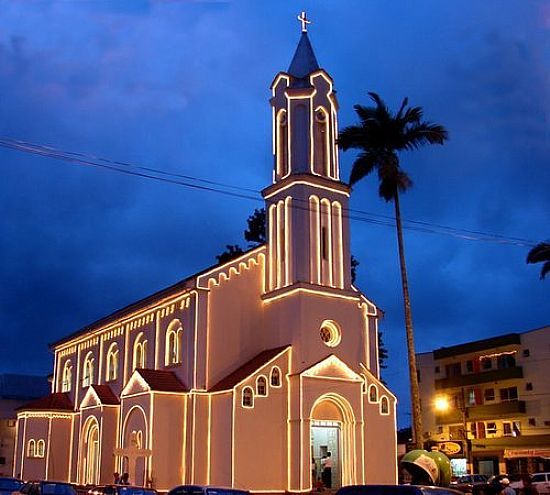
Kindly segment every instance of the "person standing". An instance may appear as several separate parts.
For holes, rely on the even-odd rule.
[[[505,477],[500,480],[500,484],[502,488],[500,495],[516,495],[516,493],[514,489],[510,487],[510,480]]]
[[[323,479],[324,483],[327,488],[331,488],[332,486],[332,463],[331,452],[327,452],[327,455],[324,463],[323,472]],[[504,495],[508,495],[510,494],[506,494]]]

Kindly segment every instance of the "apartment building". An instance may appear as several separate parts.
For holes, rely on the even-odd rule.
[[[519,333],[513,333],[438,349],[417,355],[423,416],[424,438],[431,447],[440,448],[450,456],[455,469],[484,474],[515,474],[550,470],[550,326]]]

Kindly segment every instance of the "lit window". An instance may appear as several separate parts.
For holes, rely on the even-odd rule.
[[[378,391],[376,386],[375,385],[371,385],[369,388],[369,402],[374,403],[378,401]]]
[[[43,458],[45,455],[45,441],[42,439],[41,439],[37,441],[36,448],[36,457]]]
[[[389,401],[387,397],[383,396],[380,401],[380,412],[385,415],[389,414]]]
[[[496,423],[494,422],[488,422],[486,425],[486,433],[488,434],[492,434],[492,435],[496,434],[497,430]]]
[[[499,394],[500,392],[500,400],[503,401],[514,401],[518,399],[517,387],[507,387],[509,388],[504,388],[500,389]]]
[[[484,399],[486,402],[495,400],[495,392],[493,388],[489,388],[484,390]]]
[[[256,395],[261,396],[267,396],[267,381],[265,377],[264,376],[260,376],[257,380],[256,385]]]
[[[271,386],[276,387],[280,387],[281,385],[281,372],[279,368],[277,367],[273,367],[271,371],[270,378],[270,380]]]
[[[330,347],[335,347],[340,343],[341,339],[341,332],[339,326],[333,321],[329,320],[325,320],[322,324],[320,330],[320,337],[323,343]]]
[[[67,360],[64,365],[62,376],[62,380],[61,389],[62,392],[69,392],[71,391],[72,383],[72,364],[70,360]]]
[[[181,361],[181,337],[183,329],[179,320],[175,320],[170,323],[166,335],[165,358],[165,365],[168,366],[180,363]]]
[[[250,387],[245,387],[242,392],[242,406],[246,408],[252,408],[254,405],[254,393],[252,388]]]
[[[481,358],[480,362],[481,366],[482,369],[487,370],[492,368],[492,362],[491,358],[490,358],[484,357],[486,358]]]
[[[117,343],[113,343],[109,348],[107,355],[106,381],[114,381],[118,378],[119,356],[119,351]]]
[[[146,368],[147,339],[145,341],[144,333],[140,333],[136,338],[134,342],[133,361],[133,369],[140,368]]]
[[[90,351],[86,356],[84,361],[82,381],[82,387],[89,387],[93,383],[94,367],[94,360],[93,355]]]
[[[30,439],[28,442],[27,447],[27,457],[28,457],[32,458],[36,456],[36,443],[34,439]]]

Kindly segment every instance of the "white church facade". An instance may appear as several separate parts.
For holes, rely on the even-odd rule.
[[[227,263],[210,268],[116,312],[51,345],[55,359],[51,395],[28,404],[18,413],[14,474],[25,479],[53,479],[85,484],[112,483],[114,472],[128,472],[131,484],[150,485],[162,492],[180,484],[205,484],[243,488],[256,492],[305,492],[313,489],[312,458],[320,477],[320,458],[330,452],[333,460],[332,487],[354,483],[396,483],[396,399],[380,380],[377,333],[381,311],[351,283],[348,205],[350,188],[340,180],[336,141],[338,105],[331,78],[318,64],[307,35],[304,31],[289,69],[277,75],[272,85],[273,146],[274,162],[273,183],[263,190],[267,215],[267,243]]]

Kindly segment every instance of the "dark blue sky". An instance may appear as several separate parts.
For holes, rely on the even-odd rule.
[[[426,116],[448,127],[450,143],[403,156],[403,165],[416,183],[403,199],[403,215],[410,219],[540,241],[550,236],[550,181],[548,144],[550,7],[542,1],[344,1],[340,0],[290,1],[0,0],[0,135],[256,189],[269,184],[272,167],[269,86],[276,72],[287,68],[299,37],[298,12],[306,8],[311,19],[310,38],[321,66],[333,75],[341,107],[340,128],[354,122],[353,103],[367,102],[367,91],[377,91],[394,108],[404,96],[425,108]],[[246,217],[259,203],[188,189],[0,148],[0,329],[0,371],[47,373],[52,367],[47,344],[114,310],[212,264],[225,244],[241,242]],[[550,281],[538,281],[539,268],[524,264],[528,247],[466,239],[408,230],[406,240],[418,351],[509,332],[523,331],[550,323]],[[352,250],[360,261],[358,286],[387,312],[382,327],[391,358],[384,376],[400,399],[400,424],[409,423],[405,342],[395,234],[391,227],[353,221]],[[394,210],[377,197],[375,177],[355,188],[350,207],[389,216]],[[348,177],[353,154],[342,154],[343,177]]]

